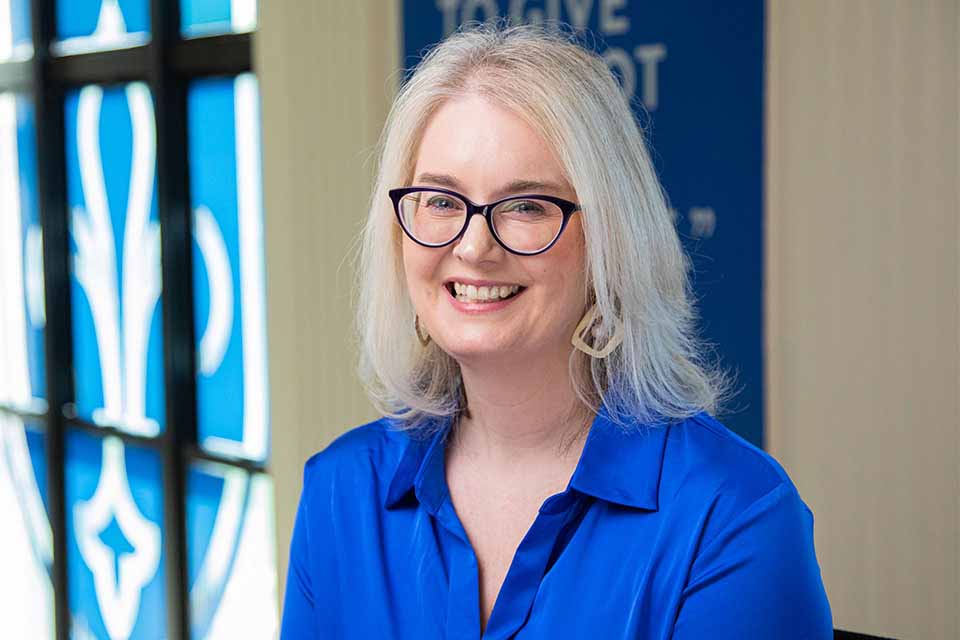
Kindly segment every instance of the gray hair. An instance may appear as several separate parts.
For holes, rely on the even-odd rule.
[[[554,150],[581,204],[586,253],[586,303],[598,306],[600,335],[611,335],[616,318],[623,322],[623,343],[605,359],[594,359],[571,347],[570,372],[576,394],[594,412],[603,404],[616,422],[669,422],[704,411],[715,412],[726,387],[726,377],[704,357],[706,350],[697,337],[688,273],[689,267],[664,196],[630,106],[604,59],[580,46],[573,37],[558,30],[533,26],[488,23],[455,32],[425,56],[393,102],[379,146],[379,167],[360,247],[357,325],[361,346],[361,376],[377,409],[410,427],[427,424],[431,417],[454,415],[464,409],[459,364],[432,342],[422,347],[414,332],[414,310],[403,279],[402,240],[387,193],[390,188],[411,184],[420,138],[430,117],[444,101],[474,93],[513,111],[537,130]]]

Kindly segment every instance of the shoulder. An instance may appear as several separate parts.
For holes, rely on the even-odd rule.
[[[409,441],[407,433],[397,427],[395,422],[387,418],[380,419],[352,428],[336,438],[327,447],[311,456],[304,465],[303,478],[303,491],[305,495],[332,488],[341,480],[348,479],[351,487],[355,489],[370,488],[382,484],[383,476],[388,475],[395,469]]]
[[[715,529],[731,522],[749,511],[764,508],[786,508],[805,519],[811,515],[786,471],[775,458],[731,431],[710,415],[701,413],[669,427],[665,448],[661,486],[661,499],[697,509],[708,520],[708,529]]]
[[[668,437],[666,455],[675,458],[669,462],[681,462],[684,469],[702,481],[736,486],[747,492],[768,490],[782,483],[792,484],[788,475],[779,462],[769,454],[730,430],[709,414],[701,413],[671,426]]]
[[[684,627],[688,637],[704,637],[720,626],[730,637],[827,638],[832,632],[831,614],[815,552],[812,511],[805,505],[785,470],[772,456],[736,435],[711,417],[702,414],[670,427],[664,467],[672,509],[689,525],[690,536],[684,539],[693,553],[683,593],[684,602],[677,628]],[[734,616],[738,602],[748,602],[765,615],[749,618],[750,631],[742,626],[746,619]]]

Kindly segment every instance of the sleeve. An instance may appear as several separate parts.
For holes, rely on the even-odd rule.
[[[783,483],[755,502],[723,528],[706,545],[694,561],[687,584],[683,590],[673,640],[765,638],[788,640],[828,640],[833,638],[832,617],[814,550],[812,515],[790,483]]]
[[[303,487],[299,501],[290,546],[289,559],[280,635],[281,640],[310,640],[318,638],[314,605],[315,601],[313,580],[311,574],[310,543],[310,519],[308,510],[311,460],[304,467]]]

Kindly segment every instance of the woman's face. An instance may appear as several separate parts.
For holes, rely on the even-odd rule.
[[[473,216],[462,239],[442,248],[424,248],[403,235],[403,258],[408,290],[424,331],[446,352],[463,365],[503,362],[530,363],[553,357],[564,362],[571,348],[570,339],[584,311],[584,272],[585,252],[580,213],[574,214],[555,245],[540,255],[520,256],[505,251],[492,236],[482,215]],[[436,186],[454,190],[476,203],[485,204],[513,195],[537,193],[577,202],[576,196],[551,150],[539,134],[514,113],[479,96],[468,96],[445,102],[429,120],[420,144],[413,179],[414,186]],[[514,296],[494,301],[466,301],[454,293],[457,287],[473,285],[482,299],[481,286],[520,287]]]

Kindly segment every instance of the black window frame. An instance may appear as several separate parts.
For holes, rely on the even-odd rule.
[[[24,61],[0,62],[0,90],[30,97],[35,111],[38,208],[43,238],[43,268],[47,322],[44,337],[48,410],[39,414],[0,404],[0,411],[42,426],[47,460],[48,514],[53,535],[54,620],[56,640],[69,640],[71,629],[68,588],[65,480],[65,440],[69,430],[85,432],[100,439],[110,436],[160,453],[164,499],[163,518],[168,637],[175,640],[191,638],[186,536],[186,477],[192,463],[206,461],[241,468],[251,474],[269,474],[269,465],[207,452],[197,444],[197,405],[192,248],[192,209],[190,199],[187,128],[187,93],[190,82],[207,77],[232,77],[252,71],[252,32],[184,38],[181,32],[180,0],[150,0],[151,38],[147,44],[125,49],[59,56],[50,51],[57,34],[56,0],[29,0],[34,57]],[[75,408],[64,115],[65,92],[87,84],[112,85],[142,80],[151,88],[156,120],[156,173],[161,244],[162,282],[179,284],[161,289],[166,428],[154,438],[134,435],[115,427],[96,425],[78,418]]]

